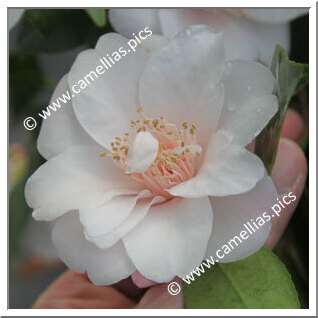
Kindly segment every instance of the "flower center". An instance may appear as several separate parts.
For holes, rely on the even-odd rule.
[[[140,132],[149,132],[159,143],[157,156],[145,172],[139,173],[133,173],[128,175],[142,183],[155,194],[170,197],[170,194],[164,190],[169,189],[191,178],[195,175],[195,159],[201,155],[202,149],[197,143],[196,130],[196,125],[185,122],[182,125],[182,129],[178,129],[176,125],[166,120],[163,116],[153,119],[148,117],[144,112],[141,106],[137,111],[142,119],[131,120],[131,131],[124,134],[124,137],[118,137],[111,143],[113,160],[118,167],[125,171],[127,170],[126,159],[130,148],[136,135]],[[104,152],[101,156],[107,155]]]

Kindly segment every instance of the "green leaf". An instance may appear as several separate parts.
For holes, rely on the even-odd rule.
[[[106,24],[106,10],[104,9],[85,9],[88,15],[92,20],[95,24],[96,26],[101,27],[105,26]]]
[[[29,56],[22,54],[17,54],[11,53],[9,59],[9,78],[10,110],[11,116],[13,112],[17,114],[22,117],[30,114],[30,110],[29,108],[31,101],[33,101],[36,95],[43,89],[44,83],[44,76],[41,67],[38,62],[35,56]]]
[[[273,117],[267,126],[256,139],[255,152],[263,161],[268,173],[270,174],[274,165],[277,153],[279,141],[284,120],[287,109],[292,97],[296,95],[308,82],[309,78],[309,69],[307,64],[301,64],[290,61],[285,51],[281,46],[277,45],[272,59],[271,70],[275,77],[276,83],[275,87],[279,105],[277,114]]]
[[[274,253],[265,248],[263,248],[253,255],[243,260],[232,263],[220,264],[214,266],[199,277],[193,276],[197,279],[190,284],[184,283],[183,286],[184,299],[186,308],[190,308],[237,309],[252,308],[256,309],[271,308],[273,309],[284,308],[294,309],[299,308],[299,303],[298,296],[290,276],[285,266]]]
[[[29,9],[25,11],[25,17],[21,22],[21,26],[19,29],[17,50],[20,52],[31,55],[35,53],[42,52],[48,53],[64,51],[81,46],[94,46],[97,40],[106,30],[100,28],[95,25],[85,11],[80,9]]]

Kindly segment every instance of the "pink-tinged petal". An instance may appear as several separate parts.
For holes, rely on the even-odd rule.
[[[135,271],[131,276],[132,280],[137,287],[140,288],[146,288],[157,285],[158,283],[154,281],[148,279],[143,276],[139,271]]]
[[[197,133],[198,142],[202,147],[207,143],[212,132],[216,129],[222,109],[224,93],[223,85],[220,81],[223,75],[224,63],[224,51],[221,34],[215,34],[211,28],[204,26],[192,26],[176,37],[166,46],[152,55],[145,66],[140,83],[139,92],[140,102],[147,114],[151,117],[156,118],[161,115],[171,122],[182,128],[182,123],[190,121],[196,124],[198,128]]]
[[[111,285],[131,275],[136,270],[128,255],[122,242],[119,242],[110,249],[101,249],[86,240],[83,232],[84,230],[79,221],[78,213],[75,210],[64,215],[57,220],[52,232],[52,239],[55,246],[61,259],[68,267],[77,272],[82,273],[87,272],[88,276],[93,283],[97,285]]]
[[[220,131],[213,135],[207,150],[202,166],[195,177],[177,185],[171,189],[167,190],[171,195],[189,198],[198,198],[208,196],[224,196],[233,195],[246,192],[253,188],[264,175],[264,167],[262,162],[259,158],[242,147],[231,143],[231,136],[226,131]]]
[[[161,28],[158,17],[158,9],[109,9],[108,14],[109,20],[115,30],[119,33],[129,38],[134,38],[133,33],[138,36],[139,32],[143,30],[147,27],[154,33],[161,33]]]
[[[129,255],[139,272],[145,277],[151,280],[159,282],[166,282],[177,276],[183,277],[200,264],[205,253],[207,241],[211,233],[212,223],[212,210],[208,197],[198,199],[189,199],[175,198],[161,204],[152,207],[143,221],[133,230],[123,237],[123,241]]]
[[[28,205],[34,209],[33,216],[36,220],[50,221],[70,210],[93,207],[105,203],[114,196],[121,195],[138,194],[143,188],[141,184],[128,176],[116,166],[111,158],[99,156],[104,149],[93,147],[74,147],[54,157],[40,167],[27,181],[25,189],[25,194]]]
[[[274,185],[270,177],[266,176],[258,183],[254,189],[246,193],[234,196],[224,197],[212,197],[210,198],[214,213],[214,222],[212,232],[205,257],[208,258],[211,256],[215,258],[218,249],[222,249],[219,253],[219,262],[233,262],[244,258],[254,253],[262,247],[268,236],[271,228],[271,224],[270,219],[273,213],[271,208],[277,201],[277,193]],[[252,222],[251,218],[258,227],[258,230]],[[235,237],[237,244],[231,240]],[[223,246],[225,245],[229,246],[230,250]],[[240,233],[243,231],[247,232],[240,235]],[[255,229],[253,230],[247,222]],[[266,211],[266,216],[263,215]],[[244,224],[248,225],[245,228]]]
[[[234,60],[226,63],[226,69],[224,81],[225,93],[224,105],[218,128],[218,129],[229,131],[233,136],[233,143],[244,146],[250,143],[263,129],[277,111],[278,107],[277,97],[272,94],[274,87],[274,77],[268,68],[256,62]]]
[[[65,98],[66,103],[60,102],[60,108],[56,107],[56,111],[51,110],[51,115],[45,119],[43,119],[41,128],[37,142],[37,147],[40,153],[44,158],[48,159],[72,147],[79,146],[99,146],[86,132],[81,126],[76,118],[73,110],[71,101]],[[56,87],[50,101],[49,105],[53,105],[53,101],[56,105],[56,100],[62,97],[67,91],[69,89],[67,81],[67,74],[60,81]]]

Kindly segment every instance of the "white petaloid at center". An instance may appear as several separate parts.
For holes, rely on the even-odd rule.
[[[111,146],[113,151],[112,155],[116,165],[132,177],[142,183],[155,194],[162,195],[170,198],[170,194],[164,190],[169,189],[191,178],[195,175],[195,159],[201,155],[202,150],[201,146],[196,143],[196,125],[184,121],[182,129],[178,129],[176,125],[167,121],[163,116],[155,119],[150,118],[143,112],[143,108],[140,107],[137,111],[143,119],[131,120],[131,132],[127,132],[123,137],[116,137]],[[101,156],[107,155],[104,152]]]

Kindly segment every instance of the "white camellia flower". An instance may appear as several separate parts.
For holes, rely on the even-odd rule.
[[[276,202],[277,194],[271,178],[267,176],[262,160],[245,148],[267,124],[278,109],[277,97],[273,95],[274,79],[269,69],[259,63],[237,60],[225,61],[223,36],[204,25],[187,28],[170,41],[160,35],[154,34],[142,43],[135,53],[129,53],[44,122],[38,140],[38,151],[48,160],[28,179],[25,191],[28,204],[33,208],[33,218],[43,221],[55,221],[52,237],[60,257],[69,267],[78,272],[87,271],[89,278],[96,284],[111,284],[138,272],[148,279],[159,282],[167,282],[176,276],[184,277],[204,260],[241,231],[244,223],[259,216]],[[80,53],[69,73],[62,78],[53,95],[54,100],[94,69],[103,55],[127,46],[127,39],[118,34],[108,33],[99,39],[95,48]],[[270,222],[267,222],[251,237],[224,257],[223,262],[235,261],[251,255],[263,245],[270,231]]]
[[[205,24],[210,26],[218,32],[222,31],[224,35],[226,54],[226,58],[231,59],[243,59],[259,61],[268,65],[276,45],[280,44],[288,53],[290,48],[290,35],[289,22],[297,17],[308,13],[308,9],[291,9],[289,8],[277,9],[187,9],[177,8],[179,9],[109,9],[109,18],[112,25],[117,32],[129,38],[135,33],[147,26],[156,33],[162,34],[170,39],[186,27],[195,24]]]

